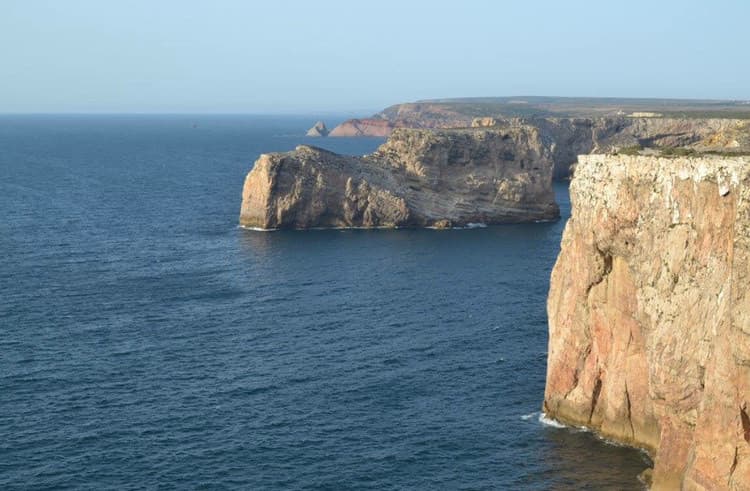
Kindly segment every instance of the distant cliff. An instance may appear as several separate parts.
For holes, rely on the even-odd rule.
[[[260,229],[334,227],[450,227],[478,223],[491,224],[555,219],[559,214],[552,188],[552,163],[535,128],[515,127],[505,129],[440,131],[405,129],[395,131],[387,142],[372,154],[362,157],[341,156],[318,148],[300,145],[294,152],[261,155],[245,181],[240,219],[241,225]]]
[[[747,152],[750,148],[750,120],[726,119],[649,118],[621,117],[603,117],[599,118],[539,118],[528,124],[538,127],[543,138],[549,147],[555,166],[555,179],[569,176],[569,167],[577,161],[578,155],[593,153],[610,153],[626,147],[666,147],[670,148],[685,147],[700,151],[730,151]]]
[[[570,424],[589,426],[608,438],[648,449],[654,457],[653,489],[750,489],[750,230],[750,157],[663,158],[591,155],[582,157],[571,185],[572,216],[565,229],[561,251],[552,274],[548,304],[549,326],[548,367],[544,409],[549,416]]]
[[[350,119],[337,126],[328,134],[333,137],[352,137],[359,136],[388,137],[392,133],[396,126],[384,119]]]
[[[530,105],[517,100],[510,100],[500,103],[463,101],[465,102],[426,102],[401,104],[390,107],[370,118],[348,120],[333,129],[330,136],[387,136],[396,128],[454,128],[526,125],[536,127],[554,162],[554,178],[559,179],[569,176],[571,165],[575,163],[579,154],[612,152],[624,147],[640,146],[687,147],[699,150],[712,150],[750,152],[750,112],[730,111],[731,104],[723,111],[707,111],[706,107],[713,108],[717,106],[698,102],[679,101],[683,104],[694,104],[686,107],[666,104],[649,106],[645,100],[636,105],[622,99],[622,107],[631,109],[656,107],[670,109],[664,117],[655,117],[663,113],[634,111],[628,115],[611,102],[582,107],[566,105],[559,107],[550,103]],[[745,118],[736,120],[733,115]]]

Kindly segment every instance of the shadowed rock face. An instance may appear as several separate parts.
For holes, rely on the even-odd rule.
[[[549,330],[548,368],[544,407],[548,415],[564,422],[591,427],[607,437],[650,450],[655,459],[653,489],[750,489],[750,300],[750,157],[665,159],[665,158],[591,155],[582,157],[571,185],[572,216],[563,235],[561,252],[553,271],[548,302]]]
[[[610,153],[620,148],[638,145],[645,147],[687,147],[700,151],[713,150],[730,151],[734,150],[745,151],[750,150],[750,122],[746,120],[724,119],[635,118],[605,117],[600,118],[536,118],[531,124],[539,128],[545,142],[549,146],[555,166],[555,179],[569,177],[571,165],[577,162],[577,155],[593,153]]]
[[[404,129],[394,132],[390,139],[373,154],[362,157],[341,156],[318,148],[301,146],[292,152],[262,155],[246,178],[240,218],[241,225],[260,229],[334,227],[440,227],[461,226],[474,222],[489,224],[556,219],[559,215],[551,185],[552,165],[535,128],[518,127],[499,130],[436,131]]]

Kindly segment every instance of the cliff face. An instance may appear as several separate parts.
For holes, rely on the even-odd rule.
[[[549,146],[555,166],[555,179],[568,177],[571,164],[577,163],[577,156],[582,154],[612,152],[620,148],[639,145],[645,147],[686,147],[701,151],[713,150],[746,151],[750,150],[750,121],[733,119],[640,118],[626,117],[604,117],[600,118],[541,118],[523,122],[536,126]]]
[[[413,103],[394,106],[370,118],[350,120],[341,124],[331,132],[331,136],[388,136],[395,128],[452,128],[526,125],[536,127],[554,162],[554,179],[569,177],[571,165],[577,162],[577,155],[601,152],[612,152],[619,148],[640,145],[646,147],[687,147],[699,150],[724,150],[750,151],[750,119],[712,118],[629,117],[613,115],[594,117],[505,117],[497,114],[475,117],[459,112],[453,106],[427,103]]]
[[[434,131],[407,129],[398,130],[375,153],[362,157],[346,157],[312,147],[302,146],[290,153],[261,155],[245,181],[240,220],[241,225],[263,229],[327,227],[384,227],[461,226],[474,222],[490,224],[554,219],[560,216],[551,185],[552,165],[535,128],[519,127],[503,130]]]
[[[389,136],[396,127],[393,123],[383,119],[378,119],[373,118],[369,119],[350,119],[339,125],[329,132],[329,136],[334,137],[352,137],[361,136],[384,137]]]
[[[747,286],[750,275],[750,157],[677,159],[592,155],[582,156],[571,185],[572,215],[564,232],[561,251],[552,274],[548,305],[550,335],[544,409],[548,415],[564,422],[591,427],[606,437],[650,450],[654,456],[653,489],[750,489],[750,293]]]

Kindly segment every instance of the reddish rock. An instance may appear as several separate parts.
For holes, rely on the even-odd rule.
[[[571,187],[572,215],[563,235],[561,252],[552,273],[548,305],[550,336],[544,410],[551,417],[567,423],[590,427],[608,438],[647,449],[655,459],[652,489],[750,489],[750,297],[747,286],[750,275],[750,158],[665,158],[590,155],[581,157]]]
[[[360,136],[389,137],[395,127],[392,123],[386,120],[370,118],[371,119],[351,119],[337,126],[329,132],[329,136],[334,137],[353,137]]]

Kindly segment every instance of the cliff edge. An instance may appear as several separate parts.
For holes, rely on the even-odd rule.
[[[537,130],[528,126],[498,130],[461,130],[443,131],[399,129],[375,153],[361,157],[344,156],[309,146],[300,146],[293,152],[261,155],[245,180],[240,218],[241,226],[263,229],[291,228],[390,227],[451,227],[477,223],[492,224],[556,219],[559,215],[552,187],[552,162],[545,151]]]
[[[572,216],[565,229],[560,254],[552,273],[548,304],[549,326],[548,364],[544,408],[548,416],[567,423],[589,427],[609,438],[649,450],[654,458],[653,489],[750,489],[750,295],[747,287],[750,276],[750,157],[667,158],[590,155],[581,157],[571,187]]]

